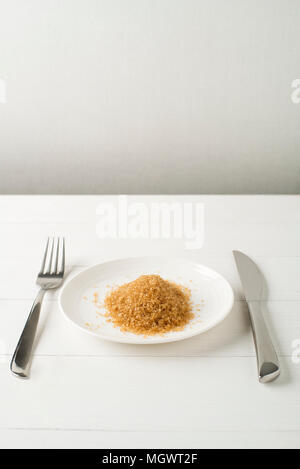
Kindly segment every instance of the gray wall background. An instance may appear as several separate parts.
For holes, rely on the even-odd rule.
[[[6,85],[6,103],[0,103],[0,193],[300,193],[300,104],[293,104],[291,82],[300,77],[300,2],[296,0],[9,0],[0,0],[0,77]]]

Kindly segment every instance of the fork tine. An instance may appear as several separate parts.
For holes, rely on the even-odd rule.
[[[60,239],[58,236],[57,241],[56,253],[54,269],[53,271],[57,274],[58,272],[58,266],[59,250]]]
[[[62,249],[62,256],[61,265],[59,273],[60,274],[64,275],[65,263],[65,239],[63,236],[62,246],[63,244]]]
[[[48,268],[45,273],[48,274],[52,273],[51,272],[52,261],[53,257],[54,245],[54,237],[52,240],[52,246],[51,250],[50,257],[48,265]]]
[[[47,257],[48,248],[49,244],[49,237],[48,237],[45,251],[41,267],[40,272],[40,274],[43,274],[44,270]]]

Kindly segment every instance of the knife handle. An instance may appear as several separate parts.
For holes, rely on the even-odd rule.
[[[278,377],[280,373],[280,369],[279,360],[276,352],[261,310],[260,303],[259,301],[249,301],[248,304],[250,315],[251,324],[252,328],[256,351],[257,359],[259,381],[265,383],[272,381]]]

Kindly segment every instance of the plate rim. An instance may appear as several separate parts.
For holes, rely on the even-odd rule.
[[[175,342],[189,339],[190,338],[204,333],[221,323],[231,312],[234,304],[234,294],[232,286],[226,278],[218,272],[210,267],[195,261],[181,257],[167,256],[134,256],[114,259],[94,264],[85,268],[68,280],[64,284],[59,294],[58,301],[60,310],[67,321],[80,330],[101,340],[105,340],[110,342],[123,343],[134,345],[152,345]],[[156,339],[151,342],[147,342],[141,338],[140,340],[137,334],[134,343],[130,338],[122,337],[105,336],[91,330],[85,328],[70,318],[64,310],[62,303],[62,297],[67,286],[80,276],[92,269],[107,264],[137,260],[142,260],[145,259],[152,259],[180,261],[199,267],[203,267],[223,280],[227,286],[230,293],[229,305],[225,310],[221,317],[199,331],[194,331],[188,334],[188,336],[178,337],[170,337],[165,338],[159,335]]]

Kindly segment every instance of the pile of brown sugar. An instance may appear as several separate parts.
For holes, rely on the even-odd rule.
[[[194,316],[190,299],[191,294],[189,289],[163,279],[158,275],[143,275],[135,280],[114,289],[106,296],[104,304],[108,312],[106,314],[111,320],[114,325],[120,327],[123,332],[128,331],[137,334],[149,335],[160,334],[176,330],[182,330],[184,327]]]

